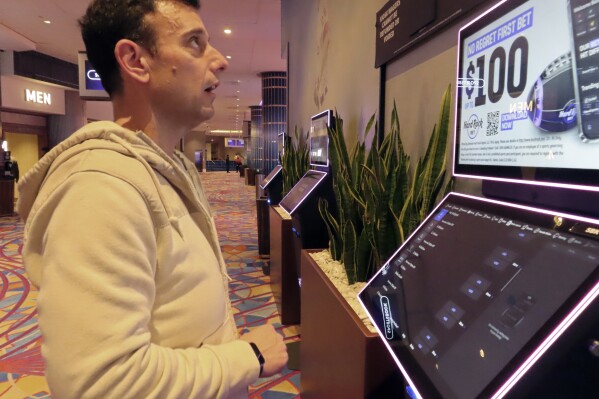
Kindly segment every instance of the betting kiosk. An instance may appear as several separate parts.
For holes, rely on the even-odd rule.
[[[328,245],[328,236],[326,226],[319,213],[318,208],[318,202],[320,198],[325,198],[330,202],[332,198],[332,193],[327,193],[328,189],[327,184],[330,177],[326,172],[314,170],[309,170],[283,199],[279,204],[292,218],[292,225],[294,254],[288,254],[295,259],[299,276],[300,253],[302,249],[326,248]],[[301,287],[301,277],[298,283]]]
[[[279,204],[282,198],[283,178],[282,169],[283,169],[281,165],[276,165],[270,173],[264,178],[260,184],[260,188],[264,191],[265,195],[268,199],[269,204],[274,205]]]
[[[329,142],[327,129],[335,123],[332,110],[327,110],[312,117],[309,139],[310,144],[309,155],[311,170],[308,171],[280,202],[280,206],[292,217],[292,230],[294,234],[294,255],[298,278],[298,283],[301,287],[300,264],[301,249],[327,248],[329,239],[326,225],[319,212],[318,202],[320,198],[327,200],[330,208],[334,210],[336,206],[332,186],[332,180],[329,169],[328,148]]]
[[[272,206],[270,213],[271,230],[271,248],[273,252],[271,259],[271,287],[283,324],[299,324],[301,311],[300,302],[300,255],[302,249],[326,248],[328,244],[328,238],[326,226],[318,210],[318,204],[319,198],[324,198],[334,207],[334,198],[331,179],[328,170],[328,138],[327,127],[333,123],[333,112],[329,110],[312,117],[309,140],[310,144],[309,156],[311,168],[294,186],[280,202],[279,207],[284,215],[278,215]],[[290,229],[288,235],[286,228]]]
[[[258,252],[261,257],[270,257],[270,232],[269,213],[270,205],[278,205],[282,197],[282,190],[283,184],[282,169],[282,165],[277,165],[258,185],[259,189],[264,195],[257,195],[256,203],[257,215],[258,245]]]
[[[503,200],[449,193],[365,287],[358,297],[409,386],[408,393],[413,398],[594,398],[599,392],[599,225],[597,205],[599,197],[599,149],[595,136],[599,120],[599,31],[597,27],[599,6],[591,1],[510,0],[499,3],[459,31],[454,176],[483,179],[483,193],[488,197],[500,194]]]

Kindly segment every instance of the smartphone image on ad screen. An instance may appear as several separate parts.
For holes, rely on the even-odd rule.
[[[599,141],[599,2],[592,0],[569,0],[568,4],[573,46],[573,73],[576,99],[578,106],[578,120],[581,139],[585,141]]]

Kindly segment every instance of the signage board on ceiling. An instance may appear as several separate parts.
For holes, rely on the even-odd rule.
[[[0,83],[2,87],[0,99],[0,103],[3,108],[37,113],[59,115],[65,115],[65,89],[35,81],[33,80],[13,75],[11,76],[0,76]]]
[[[375,64],[377,68],[417,45],[427,38],[436,33],[472,9],[489,0],[390,0],[376,13],[376,47]]]

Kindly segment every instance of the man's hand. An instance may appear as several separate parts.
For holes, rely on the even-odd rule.
[[[241,339],[247,342],[252,342],[257,345],[265,360],[261,377],[269,377],[280,372],[286,365],[288,360],[287,348],[283,341],[283,337],[278,333],[276,331],[272,325],[266,324],[251,330],[250,332],[241,336]]]

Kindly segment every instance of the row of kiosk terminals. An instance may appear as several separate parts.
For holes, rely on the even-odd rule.
[[[459,30],[453,174],[457,178],[482,179],[482,197],[453,192],[445,197],[362,290],[358,297],[403,377],[396,384],[405,384],[407,398],[599,398],[599,2],[595,0],[505,0],[495,5]],[[292,217],[295,254],[299,266],[299,249],[329,247],[326,229],[318,213],[318,197],[334,202],[327,152],[328,144],[327,127],[333,123],[331,110],[313,116],[310,138],[311,169],[283,199],[280,195],[281,166],[276,167],[261,183],[271,199]]]

